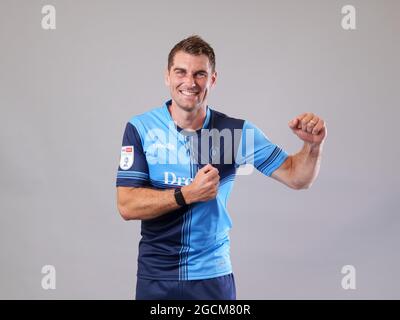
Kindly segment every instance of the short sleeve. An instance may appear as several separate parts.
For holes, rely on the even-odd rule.
[[[240,165],[245,164],[252,164],[255,168],[266,176],[270,176],[286,159],[288,155],[281,147],[271,142],[269,138],[257,127],[252,123],[248,121],[245,121],[243,127],[241,148],[239,148],[239,153],[237,158],[240,160],[236,163]]]
[[[149,185],[149,175],[148,166],[144,152],[143,147],[139,133],[136,127],[130,122],[128,122],[125,129],[122,143],[120,161],[117,174],[116,186],[136,187],[140,187]]]

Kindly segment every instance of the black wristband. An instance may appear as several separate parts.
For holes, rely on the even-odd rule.
[[[181,188],[176,188],[174,192],[175,199],[178,205],[182,206],[186,206],[187,204],[185,200],[181,191]]]

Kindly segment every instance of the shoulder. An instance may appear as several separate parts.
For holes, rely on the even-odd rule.
[[[142,125],[147,126],[145,125],[150,125],[154,122],[156,122],[165,118],[165,115],[163,115],[163,107],[154,107],[150,109],[150,110],[143,113],[132,116],[129,120],[129,124],[130,123],[134,125]]]
[[[221,128],[239,129],[243,129],[243,127],[246,121],[243,119],[238,118],[230,116],[226,114],[216,110],[211,107],[211,117],[212,127],[214,128],[218,128],[223,129]]]
[[[134,127],[143,140],[146,135],[150,132],[152,132],[155,130],[167,130],[168,126],[168,115],[166,110],[164,106],[160,106],[158,107],[154,107],[147,111],[140,114],[135,115],[130,118],[127,125],[130,125]]]

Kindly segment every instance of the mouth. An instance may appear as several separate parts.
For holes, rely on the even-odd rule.
[[[186,97],[194,97],[198,95],[199,93],[199,91],[183,90],[178,90],[180,94],[181,94]]]

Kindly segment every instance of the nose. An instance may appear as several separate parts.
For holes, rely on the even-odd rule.
[[[188,75],[185,80],[185,84],[189,87],[193,87],[197,85],[196,84],[195,79],[193,75]]]

